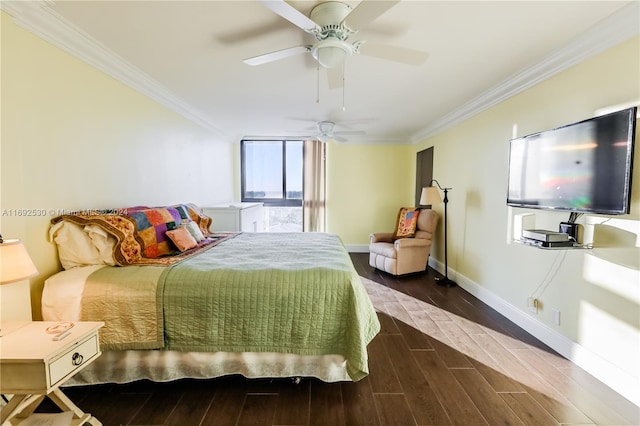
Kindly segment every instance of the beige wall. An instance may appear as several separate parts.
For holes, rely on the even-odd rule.
[[[333,142],[329,142],[326,155],[327,187],[327,231],[339,235],[345,245],[352,249],[368,250],[369,234],[373,232],[393,231],[398,209],[402,206],[414,206],[414,194],[415,160],[413,156],[413,145],[351,145]],[[235,201],[240,200],[241,185],[240,156],[240,143],[235,143],[233,149],[235,169],[234,176],[234,187]]]
[[[414,206],[415,159],[413,153],[414,146],[368,145],[350,145],[331,142],[327,148],[327,231],[338,234],[346,245],[368,245],[370,232],[393,232],[399,207]]]
[[[44,279],[59,269],[53,245],[45,240],[51,213],[63,209],[101,208],[193,202],[202,205],[232,200],[233,184],[232,144],[215,139],[211,133],[13,24],[10,17],[3,11],[1,33],[1,97],[1,164],[0,231],[4,237],[21,238],[41,273],[31,281],[32,296],[35,318],[39,315],[39,293]],[[23,216],[18,216],[25,209],[38,209]]]
[[[595,248],[591,250],[548,251],[508,242],[512,214],[535,213],[537,228],[557,230],[559,222],[568,220],[568,213],[506,208],[508,144],[515,123],[520,136],[591,117],[598,109],[612,105],[640,100],[640,38],[634,38],[576,66],[448,130],[417,144],[412,155],[427,147],[434,146],[434,178],[450,188],[448,260],[459,282],[472,291],[497,298],[506,311],[516,312],[520,320],[556,340],[555,346],[565,348],[575,357],[587,362],[603,361],[599,366],[601,378],[640,401],[640,240],[640,150],[636,144],[631,214],[613,218],[594,215],[580,218],[586,233],[594,233]],[[527,310],[527,296],[536,295],[543,304],[537,316]],[[435,258],[443,260],[442,231],[432,252]],[[553,322],[552,309],[561,311],[560,326]]]

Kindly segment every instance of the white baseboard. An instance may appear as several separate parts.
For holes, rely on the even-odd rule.
[[[361,253],[368,253],[369,251],[369,245],[367,244],[350,244],[345,246],[348,252]]]
[[[449,268],[448,277],[454,281],[461,287],[554,350],[636,405],[640,406],[640,378],[632,377],[619,367],[563,335],[557,331],[538,321],[528,313],[516,307],[470,279]],[[429,257],[429,266],[444,275],[444,265],[432,256]]]
[[[528,313],[516,307],[468,278],[449,269],[448,276],[462,288],[488,305],[554,350],[590,374],[633,403],[640,406],[640,378],[632,377],[619,367],[563,335],[557,331],[538,321]],[[431,257],[428,265],[440,272],[444,272],[444,265]]]

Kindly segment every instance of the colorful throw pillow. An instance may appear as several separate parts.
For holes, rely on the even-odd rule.
[[[198,243],[204,240],[205,238],[202,232],[199,228],[197,224],[195,222],[189,221],[184,224],[184,225],[187,229],[189,232]]]
[[[165,233],[180,226],[182,222],[181,216],[176,208],[168,207],[156,208],[143,209],[127,213],[136,223],[136,229],[138,236],[143,241],[143,257],[154,258],[171,254],[174,250],[172,245]]]
[[[194,248],[198,245],[198,243],[185,226],[182,226],[173,230],[166,231],[166,234],[181,252]]]
[[[201,208],[196,205],[192,203],[183,204],[187,209],[190,219],[195,222],[203,233],[203,235],[210,235],[210,227],[212,222],[212,218],[208,217],[203,213]]]
[[[414,208],[404,207],[399,209],[399,211],[395,230],[393,236],[394,239],[409,238],[414,236],[416,231],[417,223],[417,219],[420,211]]]

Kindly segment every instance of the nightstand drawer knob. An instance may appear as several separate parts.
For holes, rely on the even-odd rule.
[[[64,350],[54,359],[48,363],[48,381],[47,386],[54,387],[63,383],[63,381],[69,378],[86,365],[92,362],[100,353],[97,332],[82,339],[70,339],[65,342],[64,340],[54,345],[64,346]]]
[[[72,359],[72,364],[76,366],[77,366],[81,365],[83,361],[83,356],[79,353],[77,352],[73,354]]]

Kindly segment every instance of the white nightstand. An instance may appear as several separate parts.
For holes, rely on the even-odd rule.
[[[73,425],[80,425],[88,422],[94,426],[101,425],[100,421],[80,409],[58,388],[101,354],[99,343],[98,330],[105,324],[101,322],[75,322],[68,335],[59,341],[52,340],[55,335],[47,333],[46,328],[59,323],[37,321],[28,323],[22,327],[0,338],[0,393],[14,395],[0,411],[0,424],[15,424],[31,414],[45,397],[49,398],[64,411],[72,411],[74,415]]]

